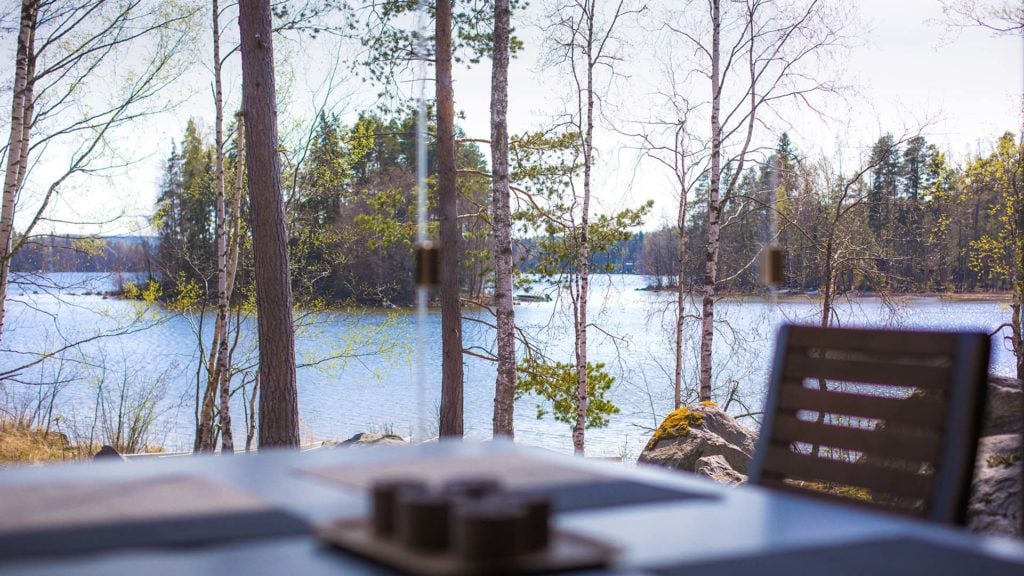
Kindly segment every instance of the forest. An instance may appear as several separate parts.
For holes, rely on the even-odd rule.
[[[1012,290],[1009,278],[997,271],[1008,268],[1010,254],[998,250],[1000,226],[1013,185],[995,176],[1010,170],[1019,152],[1013,133],[998,139],[996,149],[958,164],[920,135],[897,143],[891,133],[880,137],[872,148],[868,169],[847,201],[861,206],[842,221],[847,233],[849,258],[835,281],[840,292],[959,293]],[[348,128],[336,117],[320,116],[309,154],[300,167],[288,167],[294,176],[287,201],[294,288],[310,286],[310,296],[341,303],[410,305],[415,299],[412,264],[415,239],[415,197],[412,118],[388,121],[367,116]],[[169,158],[154,218],[160,238],[99,238],[39,237],[19,251],[11,265],[15,271],[148,272],[167,281],[170,294],[179,275],[208,284],[216,271],[211,242],[215,214],[211,148],[191,122],[181,142]],[[722,242],[728,254],[721,263],[726,276],[735,278],[722,288],[737,295],[762,293],[757,254],[773,240],[786,248],[784,290],[815,291],[822,287],[820,240],[828,226],[830,196],[814,192],[825,167],[801,155],[785,133],[777,144],[776,163],[748,169],[728,210],[732,224],[723,228]],[[652,286],[668,288],[678,282],[678,227],[664,226],[650,231],[639,230],[592,257],[595,266],[613,272],[651,275]],[[463,292],[478,299],[491,278],[490,245],[483,218],[463,229]],[[515,259],[518,273],[531,273],[541,261],[536,237],[515,238]],[[703,243],[705,181],[696,189],[695,206],[685,228],[688,245]],[[478,145],[463,145],[460,166],[470,171],[487,169]],[[698,254],[690,254],[681,281],[690,288],[699,282],[702,272]],[[462,200],[480,209],[486,201],[483,191],[462,181]],[[353,139],[359,136],[372,148],[351,166]],[[233,170],[235,158],[229,151],[228,171]]]
[[[723,209],[728,225],[722,226],[722,273],[731,280],[722,286],[742,295],[763,290],[756,256],[766,246],[776,242],[784,248],[786,267],[780,289],[824,292],[829,263],[833,289],[840,292],[947,293],[1012,290],[1013,250],[1006,249],[1019,195],[1015,164],[1023,152],[1013,133],[1006,133],[997,140],[993,149],[961,162],[949,161],[949,155],[920,135],[897,139],[890,133],[878,138],[863,166],[844,175],[824,160],[805,156],[784,133],[768,163],[748,170],[740,179],[731,200]],[[678,227],[667,226],[645,235],[640,270],[656,278],[659,285],[673,285],[678,274]],[[695,203],[685,227],[686,245],[701,245],[705,239],[707,181],[696,186]],[[683,272],[683,285],[698,285],[703,263],[697,254],[690,254]]]
[[[1011,210],[1016,184],[1000,176],[1011,173],[1021,152],[1012,132],[999,137],[993,150],[957,164],[922,135],[896,139],[891,133],[879,137],[859,174],[836,175],[824,160],[806,157],[784,133],[769,161],[745,171],[723,211],[721,274],[721,291],[741,295],[764,293],[757,255],[774,242],[784,247],[786,265],[781,290],[823,291],[825,259],[836,257],[833,282],[837,292],[911,294],[1010,291],[1011,252],[1000,249],[1007,210]],[[307,290],[307,296],[337,303],[354,302],[365,305],[410,305],[416,299],[412,265],[416,234],[414,166],[410,164],[415,131],[412,117],[386,120],[369,115],[346,127],[337,118],[320,117],[308,154],[300,166],[287,166],[287,203],[294,288]],[[170,156],[154,219],[160,231],[158,269],[170,295],[180,276],[209,286],[216,270],[212,249],[214,210],[212,151],[191,122],[178,149]],[[665,226],[649,231],[629,230],[629,235],[590,255],[595,270],[649,275],[654,287],[674,287],[679,280],[678,226]],[[461,293],[478,301],[493,278],[492,243],[487,231],[486,190],[479,178],[460,179],[460,201],[468,215],[461,225]],[[535,273],[543,263],[543,237],[531,235],[528,216],[521,213],[516,221],[522,225],[513,245],[517,273]],[[686,244],[694,247],[706,243],[706,177],[697,183],[685,228]],[[475,174],[486,170],[486,161],[475,142],[460,146],[459,168]],[[700,284],[704,270],[700,253],[689,252],[681,281],[689,290]],[[846,187],[842,216],[833,223],[833,213]],[[552,272],[567,273],[571,263],[563,259]],[[827,248],[828,231],[834,232],[834,246]],[[730,179],[728,163],[723,178]]]

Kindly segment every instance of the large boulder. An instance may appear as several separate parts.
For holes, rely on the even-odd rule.
[[[1015,535],[1020,533],[1022,460],[1024,453],[1021,434],[1024,430],[1024,394],[1020,380],[990,375],[982,436],[979,442],[972,493],[968,509],[968,525],[971,530],[982,533]],[[669,414],[656,431],[641,454],[638,461],[686,471],[710,478],[720,483],[733,485],[745,482],[747,466],[755,451],[756,433],[742,425],[711,403],[703,403],[697,406],[682,408]]]
[[[972,493],[968,507],[968,527],[973,531],[991,534],[1019,535],[1021,508],[1022,439],[1021,434],[1003,434],[984,437],[979,442]]]
[[[968,525],[971,530],[983,533],[1011,535],[1020,535],[1022,460],[1022,434],[1024,430],[1024,393],[1020,379],[989,375],[986,406],[981,437],[979,441],[971,496],[968,507]]]
[[[1020,380],[1012,378],[990,375],[988,384],[986,408],[983,426],[982,436],[990,436],[1008,434],[1021,434],[1024,430],[1024,394]]]
[[[639,457],[638,462],[653,464],[703,475],[728,484],[737,484],[746,480],[747,467],[754,453],[756,441],[756,433],[740,424],[732,417],[712,403],[702,403],[695,406],[680,408],[669,414],[657,429]]]
[[[101,460],[106,461],[117,460],[124,461],[126,460],[120,452],[110,445],[103,445],[99,451],[93,456],[93,460]]]
[[[738,472],[731,467],[726,459],[721,455],[714,455],[700,458],[695,462],[695,474],[706,477],[718,483],[728,485],[737,485],[747,482],[747,476]]]
[[[391,434],[358,433],[348,439],[340,442],[332,440],[324,441],[321,447],[328,448],[353,448],[378,446],[405,445],[409,443],[399,435]]]

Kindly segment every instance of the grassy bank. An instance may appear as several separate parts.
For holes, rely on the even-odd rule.
[[[0,468],[24,465],[36,465],[92,459],[102,446],[97,443],[73,442],[63,433],[0,422]],[[146,445],[138,452],[144,454],[156,454],[165,452],[161,446]],[[126,447],[122,447],[118,450],[123,454],[130,454]]]
[[[83,459],[90,454],[82,447],[72,445],[64,434],[10,425],[0,425],[0,467],[9,467],[15,465],[51,463]]]

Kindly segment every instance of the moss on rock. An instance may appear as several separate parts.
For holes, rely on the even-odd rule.
[[[702,425],[704,420],[704,415],[700,411],[692,409],[688,407],[680,407],[668,415],[656,430],[652,436],[645,449],[650,450],[654,449],[661,440],[688,436],[691,428]]]

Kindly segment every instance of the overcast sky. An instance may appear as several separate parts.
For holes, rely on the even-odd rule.
[[[844,100],[832,99],[822,103],[834,119],[825,121],[813,113],[790,114],[788,130],[800,151],[810,156],[843,154],[853,158],[883,132],[925,125],[925,135],[959,159],[985,147],[1005,130],[1016,130],[1020,122],[1019,101],[1022,88],[1022,43],[1019,37],[995,37],[986,31],[973,29],[952,33],[943,25],[939,0],[863,0],[857,2],[863,27],[847,60],[835,65],[856,88]],[[140,160],[123,176],[101,184],[86,185],[58,206],[58,218],[95,220],[120,211],[136,216],[100,226],[53,225],[57,232],[148,233],[143,218],[152,211],[161,171],[172,142],[180,140],[188,116],[200,116],[208,131],[214,121],[203,71],[191,76],[193,98],[173,114],[164,115],[136,128],[127,144]],[[597,209],[612,210],[653,198],[656,204],[648,229],[672,218],[675,200],[670,182],[655,164],[637,164],[635,157],[621,149],[629,143],[606,128],[597,131],[601,159]],[[528,47],[511,65],[509,127],[513,133],[543,127],[558,109],[566,88],[564,80],[552,71],[540,71],[537,32],[528,22],[516,23]],[[333,61],[336,50],[321,42],[280,48],[293,67],[283,87],[289,91],[291,108],[282,111],[283,131],[298,130],[301,124],[292,117],[310,109],[310,103],[324,98],[324,90],[311,94],[324,80],[310,61]],[[469,137],[488,138],[490,64],[486,61],[471,70],[456,67],[456,105],[466,116],[460,123]],[[349,119],[372,98],[373,87],[355,83],[338,88],[328,97]],[[644,94],[623,94],[625,111],[645,106]],[[629,63],[629,74],[639,78],[653,74],[645,64]],[[540,4],[538,0],[525,19],[536,21]],[[763,134],[773,140],[778,134]]]

